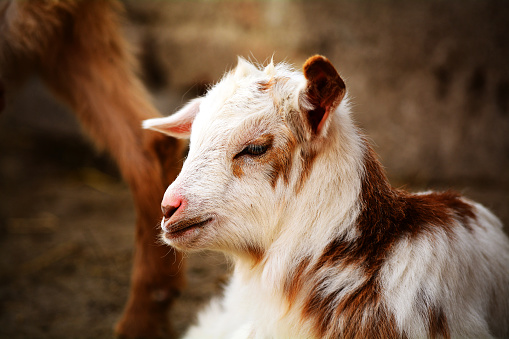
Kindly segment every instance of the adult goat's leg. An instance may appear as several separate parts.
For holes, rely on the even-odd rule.
[[[115,160],[124,178],[131,188],[137,213],[136,230],[136,244],[130,296],[122,317],[116,327],[116,333],[124,337],[160,337],[166,334],[167,310],[174,296],[183,284],[183,277],[180,254],[158,243],[159,231],[156,226],[161,216],[159,206],[164,190],[177,174],[182,146],[176,139],[167,138],[141,129],[141,121],[158,115],[133,70],[133,59],[120,32],[117,15],[118,5],[110,1],[97,0],[85,1],[14,1],[0,10],[3,20],[0,24],[0,57],[3,67],[1,76],[7,80],[15,77],[19,65],[32,65],[55,95],[70,106],[97,145],[109,151]]]

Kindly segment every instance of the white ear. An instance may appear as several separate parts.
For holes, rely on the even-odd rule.
[[[166,117],[144,120],[142,124],[143,128],[150,129],[178,138],[189,138],[193,121],[199,111],[199,107],[203,98],[197,98],[192,100],[181,109],[172,115]]]

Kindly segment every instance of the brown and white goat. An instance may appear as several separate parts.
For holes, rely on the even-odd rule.
[[[410,338],[437,337],[474,338],[509,335],[509,242],[498,219],[485,208],[452,192],[411,194],[391,187],[373,151],[352,122],[344,83],[330,62],[324,57],[314,56],[305,63],[302,74],[283,64],[259,69],[243,60],[203,97],[194,100],[172,116],[145,121],[144,126],[177,137],[190,137],[190,151],[181,173],[166,191],[162,203],[164,217],[161,223],[164,241],[182,250],[209,248],[230,254],[235,263],[234,273],[222,299],[213,302],[186,335],[190,338]]]
[[[184,144],[173,138],[166,138],[158,133],[142,131],[140,127],[141,120],[160,115],[151,103],[145,90],[135,73],[132,53],[121,32],[119,21],[120,4],[114,1],[98,0],[71,0],[65,1],[43,0],[0,2],[0,82],[5,84],[5,93],[0,83],[0,110],[3,103],[3,95],[10,95],[14,86],[24,80],[32,70],[38,73],[53,93],[71,108],[96,144],[109,152],[115,160],[123,176],[131,188],[137,213],[136,230],[136,244],[130,297],[122,318],[117,325],[116,332],[124,337],[162,337],[167,331],[167,310],[175,295],[184,283],[180,267],[181,254],[158,245],[159,232],[154,228],[161,216],[159,203],[166,187],[177,175]]]

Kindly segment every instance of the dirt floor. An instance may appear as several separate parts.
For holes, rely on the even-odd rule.
[[[23,155],[2,153],[2,164],[10,161],[9,170],[4,165],[0,174],[2,178],[0,199],[2,203],[0,253],[0,338],[109,338],[112,334],[112,327],[121,312],[128,293],[134,237],[134,216],[130,194],[126,186],[116,177],[102,171],[101,167],[87,166],[77,167],[63,155],[62,159],[50,161],[40,159],[40,153],[57,146],[50,142],[39,140],[38,146],[30,145]],[[182,297],[176,304],[171,318],[178,331],[182,331],[192,318],[198,306],[207,300],[210,294],[217,291],[226,269],[221,255],[213,254],[190,255],[182,269],[187,271],[188,286]],[[81,155],[90,156],[90,150],[80,145],[74,145],[67,149]]]
[[[215,81],[237,54],[269,56],[278,46],[283,49],[277,56],[295,62],[319,51],[342,63],[353,95],[360,123],[384,157],[392,183],[410,190],[453,188],[489,207],[504,221],[507,233],[509,222],[509,136],[509,70],[507,66],[508,7],[497,1],[419,2],[416,7],[397,2],[371,2],[380,4],[378,9],[362,3],[346,2],[329,10],[322,10],[320,3],[329,6],[332,2],[302,2],[308,7],[296,9],[291,1],[286,9],[279,1],[249,2],[247,7],[231,7],[223,3],[219,12],[211,2],[158,2],[144,15],[139,8],[132,36],[157,38],[154,43],[164,58],[171,77],[159,94],[164,93],[164,113],[181,104],[192,83],[202,84]],[[130,193],[107,156],[98,154],[84,137],[72,115],[52,99],[37,80],[32,79],[26,88],[0,117],[0,338],[111,338],[113,327],[127,299],[134,242],[134,212]],[[183,267],[188,279],[187,288],[174,306],[170,317],[179,334],[189,325],[199,307],[219,290],[229,266],[220,253],[189,254]],[[131,1],[131,7],[142,6],[141,2]],[[172,7],[167,12],[159,10],[160,6]],[[295,36],[286,36],[287,29],[292,29]],[[454,21],[459,15],[467,19]]]

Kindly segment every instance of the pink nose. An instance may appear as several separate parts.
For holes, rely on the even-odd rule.
[[[164,217],[168,219],[172,217],[178,209],[184,205],[184,200],[181,196],[175,195],[169,195],[165,194],[161,206],[162,212],[164,216]]]

